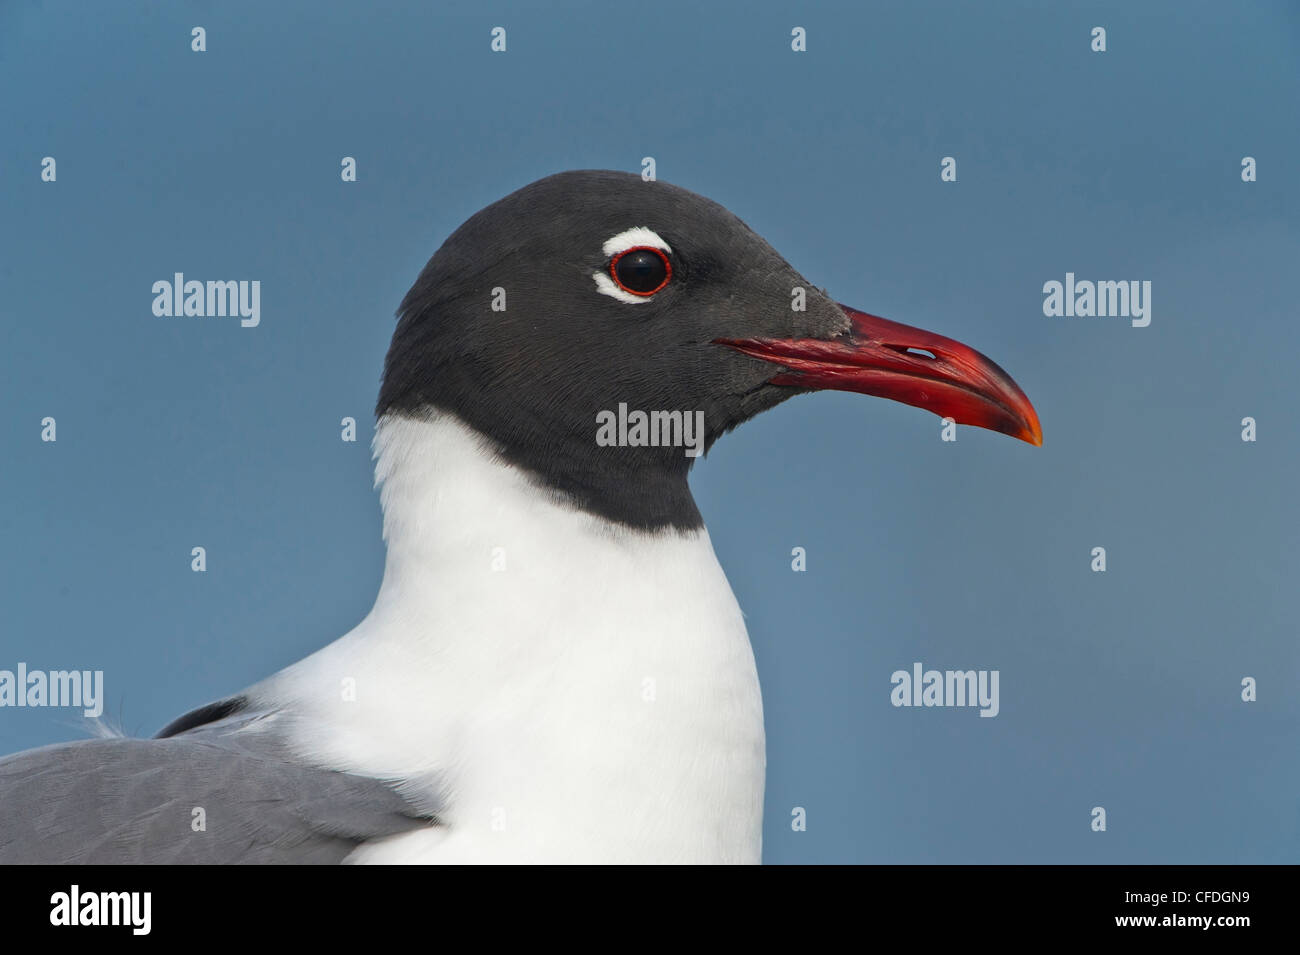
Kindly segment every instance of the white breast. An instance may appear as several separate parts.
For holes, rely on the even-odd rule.
[[[382,589],[369,616],[347,636],[253,689],[253,696],[289,707],[294,744],[303,754],[346,770],[407,780],[411,792],[438,800],[443,827],[361,847],[355,862],[758,862],[760,851],[765,742],[758,682],[744,621],[705,532],[643,534],[574,510],[493,457],[476,434],[448,416],[429,422],[383,419],[375,443],[389,551]]]

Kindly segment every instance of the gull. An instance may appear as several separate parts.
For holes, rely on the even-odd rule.
[[[760,862],[766,749],[759,680],[744,620],[688,486],[691,465],[724,433],[793,396],[829,388],[891,399],[1039,445],[1042,434],[1034,408],[1016,383],[987,357],[951,339],[837,304],[727,209],[684,188],[612,171],[573,171],[538,180],[473,215],[435,253],[401,303],[380,389],[373,447],[387,552],[383,581],[370,614],[341,638],[261,682],[181,716],[152,739],[108,738],[52,745],[0,759],[0,862],[163,863],[755,863]]]

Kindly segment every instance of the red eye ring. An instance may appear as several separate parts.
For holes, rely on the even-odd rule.
[[[672,278],[672,266],[669,259],[662,249],[652,246],[632,246],[621,251],[613,257],[610,263],[609,270],[611,277],[618,288],[630,294],[640,297],[648,297],[652,296],[664,288]],[[654,288],[642,291],[631,288],[620,279],[617,270],[618,263],[624,256],[633,252],[650,252],[657,256],[662,261],[664,268],[664,277]]]

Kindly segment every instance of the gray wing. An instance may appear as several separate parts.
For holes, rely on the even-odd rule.
[[[0,759],[0,863],[78,863],[101,864],[162,863],[337,863],[363,842],[431,825],[435,820],[406,802],[386,781],[307,765],[288,756],[278,739],[259,725],[266,714],[221,720],[158,739],[97,739],[43,747]]]

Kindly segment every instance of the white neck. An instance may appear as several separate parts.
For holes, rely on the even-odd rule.
[[[477,434],[445,414],[425,422],[399,416],[382,418],[374,441],[388,555],[381,591],[369,616],[344,638],[251,690],[255,697],[286,710],[295,745],[304,755],[347,770],[400,779],[437,805],[444,828],[358,851],[359,858],[386,861],[758,861],[764,763],[761,700],[744,622],[705,531],[642,533],[577,510],[496,457]]]

